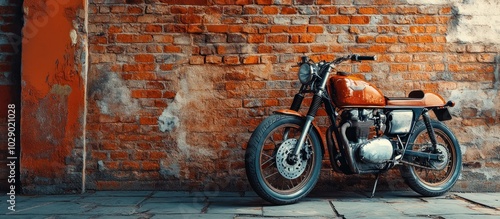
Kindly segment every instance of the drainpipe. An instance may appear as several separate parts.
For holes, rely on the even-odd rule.
[[[87,159],[86,135],[87,113],[88,113],[87,108],[87,84],[88,80],[89,58],[88,32],[88,0],[83,0],[84,8],[84,32],[82,38],[82,48],[85,56],[84,61],[85,63],[81,66],[83,67],[82,71],[82,75],[84,86],[84,104],[83,109],[84,107],[83,118],[83,134],[82,138],[83,142],[83,146],[82,161],[83,161],[82,168],[82,185],[81,190],[82,194],[86,192],[86,157]]]

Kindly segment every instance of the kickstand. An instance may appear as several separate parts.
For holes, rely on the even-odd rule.
[[[380,174],[376,174],[376,178],[373,188],[371,195],[370,199],[371,198],[373,198],[375,193],[379,178]]]

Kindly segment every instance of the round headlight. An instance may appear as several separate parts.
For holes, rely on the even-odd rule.
[[[305,63],[300,66],[300,68],[298,74],[299,81],[303,84],[309,84],[311,81],[313,76],[312,71],[313,73],[313,68],[310,64],[306,63]]]

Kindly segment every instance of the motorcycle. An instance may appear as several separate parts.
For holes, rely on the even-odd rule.
[[[329,62],[325,61],[315,62],[304,56],[299,64],[298,78],[301,83],[300,91],[295,95],[290,109],[279,110],[263,120],[253,132],[248,142],[245,157],[246,175],[253,190],[262,198],[274,204],[291,204],[299,201],[311,192],[318,180],[326,147],[333,171],[344,174],[375,174],[376,178],[372,192],[372,198],[376,190],[379,175],[397,166],[405,182],[411,189],[424,196],[440,196],[450,190],[458,179],[461,171],[462,158],[459,143],[451,130],[441,121],[452,120],[448,108],[456,105],[451,101],[445,101],[439,94],[417,90],[409,93],[408,97],[386,97],[373,85],[357,77],[335,70],[336,66],[346,61],[376,60],[374,56],[347,55]],[[331,124],[324,135],[314,121],[319,108],[323,105]],[[299,111],[307,94],[313,95],[306,115]],[[428,111],[433,111],[437,119],[431,119]]]

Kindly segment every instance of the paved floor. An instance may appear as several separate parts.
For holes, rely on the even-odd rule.
[[[3,200],[0,204],[0,218],[72,218],[176,218],[212,218],[216,219],[233,218],[243,219],[268,218],[440,218],[468,218],[500,218],[500,193],[450,193],[444,196],[431,198],[423,197],[408,191],[386,192],[378,192],[374,198],[367,198],[368,194],[349,192],[316,195],[312,195],[296,204],[281,206],[274,206],[267,203],[252,193],[201,192],[197,193],[154,191],[126,191],[114,192],[103,191],[78,195],[35,196],[16,196],[15,211],[10,210],[6,195],[0,196]]]

